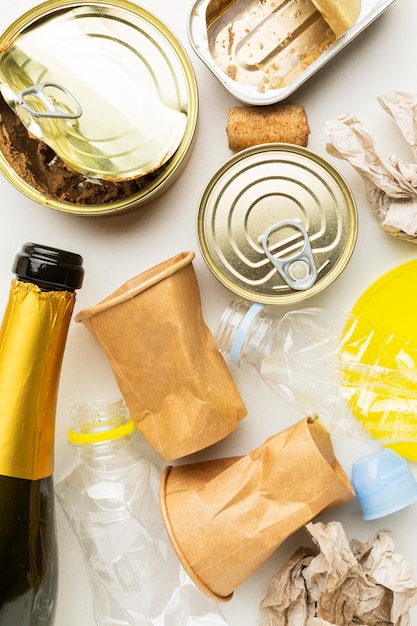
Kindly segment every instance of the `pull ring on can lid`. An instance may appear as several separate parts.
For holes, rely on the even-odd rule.
[[[317,271],[310,242],[307,231],[300,222],[293,220],[283,220],[273,225],[267,229],[262,238],[262,243],[265,253],[285,281],[288,286],[295,290],[305,290],[311,287],[315,282],[317,278]],[[273,255],[268,245],[269,235],[287,226],[290,226],[295,229],[300,231],[304,240],[304,245],[300,252],[294,254],[288,258],[282,260]]]
[[[265,304],[292,304],[317,294],[335,280],[346,266],[354,248],[357,230],[357,214],[354,198],[346,182],[330,163],[306,148],[284,143],[274,143],[255,146],[239,152],[230,159],[212,176],[201,197],[197,220],[198,240],[202,254],[209,268],[218,279],[241,298]],[[288,264],[280,267],[280,261]]]
[[[42,82],[34,85],[28,88],[21,90],[18,95],[18,102],[19,106],[26,110],[32,117],[45,118],[76,119],[82,115],[82,109],[80,105],[73,95],[66,89],[58,84],[50,82]],[[64,93],[76,110],[72,113],[56,106],[51,98],[45,91],[45,87],[51,87]],[[45,111],[34,110],[27,102],[28,97],[32,97],[36,99],[46,107]]]

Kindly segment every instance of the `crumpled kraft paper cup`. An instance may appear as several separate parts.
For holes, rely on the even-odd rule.
[[[215,348],[212,334],[203,320],[199,289],[192,262],[195,256],[193,252],[183,252],[131,279],[97,305],[81,311],[75,319],[85,325],[105,351],[125,402],[137,427],[162,460],[167,461],[177,459],[208,447],[229,435],[247,412],[223,357]]]
[[[161,479],[160,502],[163,519],[172,544],[183,566],[199,588],[217,601],[229,600],[237,586],[250,576],[279,546],[284,540],[323,511],[343,504],[355,497],[352,486],[334,455],[330,438],[327,432],[315,418],[307,418],[267,440],[262,445],[247,455],[166,468]]]

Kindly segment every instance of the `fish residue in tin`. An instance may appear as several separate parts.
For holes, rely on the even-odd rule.
[[[207,27],[209,49],[214,61],[227,76],[240,83],[256,86],[260,92],[270,89],[279,89],[289,84],[316,59],[335,42],[337,37],[311,0],[292,0],[281,2],[274,0],[256,0],[249,3],[245,0],[238,0],[216,15],[207,14]]]
[[[196,53],[228,91],[243,103],[253,105],[267,105],[281,101],[291,94],[383,13],[396,0],[196,0],[189,14],[188,32],[190,41]]]

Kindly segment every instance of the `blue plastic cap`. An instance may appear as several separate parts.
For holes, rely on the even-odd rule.
[[[417,501],[417,483],[406,461],[393,450],[386,448],[371,454],[355,462],[352,467],[352,484],[361,507],[364,520],[371,520],[391,514]]]

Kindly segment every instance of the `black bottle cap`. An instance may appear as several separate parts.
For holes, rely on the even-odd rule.
[[[13,272],[19,280],[36,284],[42,289],[47,290],[51,290],[74,291],[82,286],[84,274],[83,263],[83,258],[78,254],[44,245],[28,242],[23,245],[21,250],[16,256],[12,268]]]

